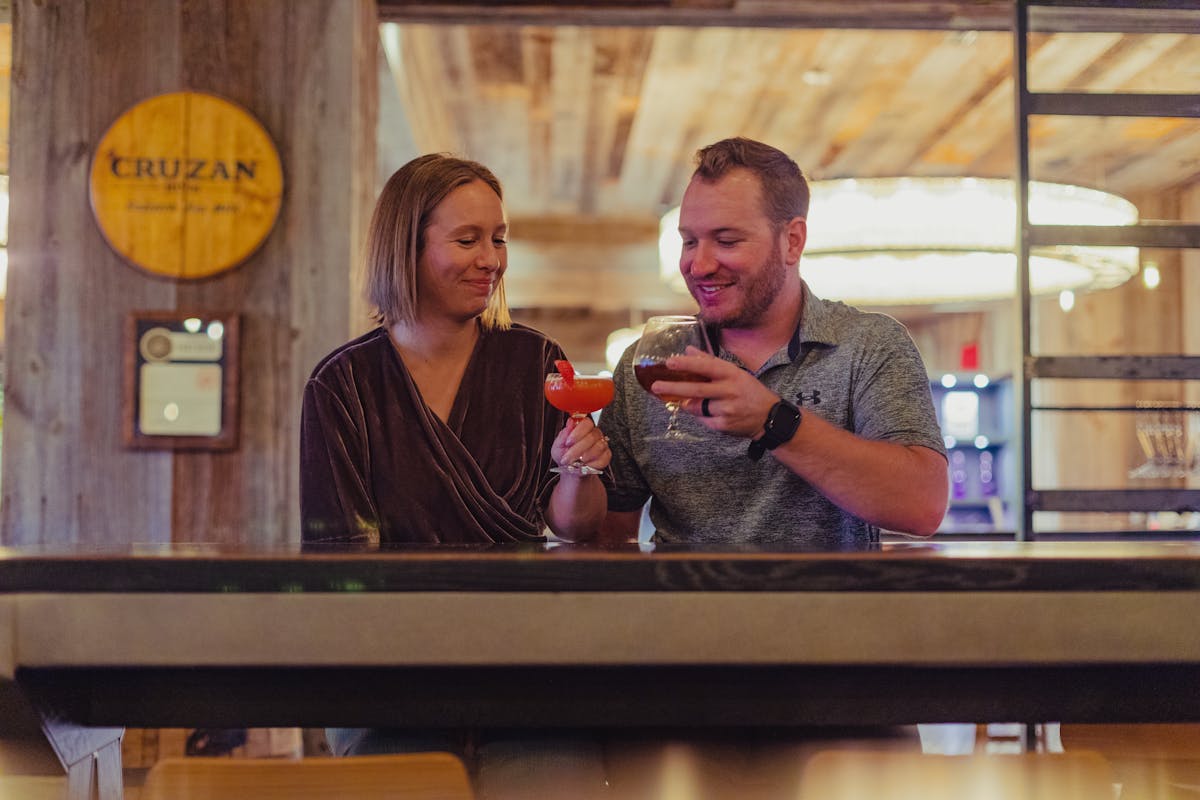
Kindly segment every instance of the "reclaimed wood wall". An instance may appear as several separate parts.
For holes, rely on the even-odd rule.
[[[316,360],[362,326],[355,271],[374,192],[378,34],[373,0],[322,2],[191,0],[38,0],[18,0],[13,10],[14,41],[10,264],[6,308],[2,542],[84,546],[102,543],[197,541],[272,543],[298,539],[297,475],[299,402],[304,381]],[[213,92],[247,108],[274,138],[284,163],[285,193],[281,217],[262,249],[239,268],[212,279],[187,284],[151,277],[125,264],[101,239],[88,206],[87,177],[95,143],[118,115],[147,96],[186,89]],[[122,324],[127,311],[167,309],[232,310],[242,314],[241,443],[233,452],[127,451],[121,444]]]

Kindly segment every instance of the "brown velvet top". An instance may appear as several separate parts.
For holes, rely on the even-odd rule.
[[[552,442],[565,423],[566,415],[547,404],[543,392],[544,378],[564,356],[560,347],[538,331],[516,324],[508,331],[481,331],[446,424],[427,406],[384,328],[379,328],[337,349],[316,366],[303,395],[300,484],[302,534],[304,542],[347,541],[377,543],[406,542],[448,543],[521,541],[539,538],[544,528],[542,510],[557,479],[551,456]]]

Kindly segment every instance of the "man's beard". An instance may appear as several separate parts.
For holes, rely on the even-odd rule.
[[[762,319],[766,312],[779,295],[786,281],[787,266],[783,263],[782,250],[777,237],[767,258],[760,266],[752,279],[739,275],[738,285],[743,292],[743,299],[740,307],[732,310],[727,317],[714,319],[706,315],[702,306],[699,316],[706,322],[719,328],[743,329],[755,327]]]

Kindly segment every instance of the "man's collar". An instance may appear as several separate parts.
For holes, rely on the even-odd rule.
[[[804,344],[820,344],[832,346],[838,344],[836,328],[824,302],[814,295],[806,283],[802,279],[802,309],[799,321],[787,346],[788,359],[794,361],[805,352]],[[719,326],[706,324],[706,332],[717,355],[721,351]]]
[[[795,361],[804,351],[804,345],[810,343],[834,346],[838,343],[835,326],[824,302],[813,294],[807,283],[802,280],[802,309],[800,319],[788,347],[789,358]]]

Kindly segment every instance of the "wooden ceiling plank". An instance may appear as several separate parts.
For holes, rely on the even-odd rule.
[[[831,32],[834,39],[832,50],[827,58],[823,60],[822,67],[832,78],[831,86],[836,86],[836,90],[822,92],[823,97],[820,107],[804,129],[797,130],[795,135],[804,139],[797,151],[796,161],[813,177],[819,179],[824,177],[822,165],[826,155],[833,147],[834,137],[853,112],[860,97],[878,76],[869,67],[879,46],[878,35],[863,31],[846,30]]]
[[[855,104],[833,135],[815,170],[826,177],[855,174],[863,160],[873,151],[899,135],[898,128],[922,124],[918,106],[909,113],[899,113],[900,96],[919,65],[927,60],[925,56],[937,34],[904,31],[880,34],[882,45],[874,52],[872,63],[863,67],[876,72],[880,76],[857,95]],[[935,96],[940,96],[939,86],[929,84],[928,89]]]
[[[439,55],[434,63],[439,67],[437,81],[443,88],[440,101],[446,106],[451,126],[460,134],[460,147],[453,151],[457,155],[482,161],[486,158],[486,150],[482,149],[486,141],[485,131],[488,125],[488,115],[473,112],[478,103],[479,91],[470,45],[468,28],[464,26],[440,26],[435,32],[434,39]]]
[[[776,60],[762,76],[761,84],[744,125],[748,135],[771,144],[783,143],[794,138],[794,131],[789,130],[786,140],[781,140],[777,125],[780,116],[797,104],[800,92],[807,86],[804,75],[814,64],[814,55],[819,49],[825,31],[811,30],[782,32]]]
[[[398,36],[392,41],[384,36],[384,44],[395,83],[412,129],[413,139],[419,151],[459,150],[461,145],[447,108],[440,100],[440,93],[446,89],[429,67],[437,62],[429,57],[429,42],[436,29],[432,26],[404,26],[398,29]]]
[[[413,127],[407,115],[407,107],[403,102],[384,48],[380,47],[377,55],[379,100],[376,138],[380,145],[377,149],[376,168],[376,187],[382,187],[394,172],[419,153],[413,135]]]
[[[496,28],[472,26],[465,29],[469,42],[471,63],[478,95],[469,106],[468,113],[480,120],[472,147],[476,158],[489,167],[503,183],[506,208],[511,216],[537,207],[530,189],[529,109],[531,92],[526,71],[523,30],[515,27]]]
[[[667,179],[677,170],[679,162],[690,163],[691,155],[682,144],[688,138],[683,124],[696,100],[697,76],[707,74],[704,61],[722,61],[722,33],[714,29],[692,31],[676,28],[660,28],[655,33],[641,99],[630,132],[614,212],[618,213],[653,207],[677,200],[666,187]]]
[[[1112,90],[1120,91],[1156,93],[1195,93],[1200,85],[1200,35],[1183,35],[1177,36],[1165,34],[1150,38],[1152,42],[1175,42],[1170,47],[1162,51],[1158,58],[1133,75],[1126,78]]]
[[[748,135],[783,148],[815,177],[848,175],[947,174],[1011,175],[1013,159],[1010,37],[1002,33],[967,34],[894,31],[648,28],[578,27],[564,34],[559,27],[455,26],[406,25],[397,54],[388,59],[421,151],[448,150],[476,157],[493,168],[505,183],[510,213],[527,216],[550,212],[652,218],[678,201],[691,171],[693,150],[727,135]],[[1033,118],[1033,163],[1040,176],[1123,191],[1130,186],[1153,192],[1153,180],[1173,185],[1200,175],[1184,143],[1191,132],[1168,130],[1151,118],[1134,131],[1127,121],[1084,130],[1055,117]],[[1095,91],[1126,90],[1193,91],[1200,77],[1200,38],[1172,35],[1106,36],[1033,35],[1032,77],[1043,85]],[[801,78],[808,69],[823,69],[832,79],[828,85],[810,85]],[[1141,156],[1161,142],[1171,155],[1165,164]],[[888,44],[911,40],[921,45]]]
[[[425,152],[441,151],[458,152],[465,151],[466,130],[460,127],[454,116],[452,106],[445,102],[445,96],[456,89],[447,83],[445,73],[441,66],[443,56],[439,38],[440,27],[424,26],[416,35],[406,59],[406,64],[411,64],[413,68],[409,75],[410,84],[419,98],[423,115],[428,115],[430,122],[430,133],[434,136],[423,148]]]
[[[697,77],[692,89],[695,99],[690,114],[679,120],[685,131],[682,149],[689,157],[676,159],[674,172],[666,178],[664,196],[669,204],[678,204],[694,169],[690,155],[703,147],[726,138],[741,136],[764,140],[764,132],[752,126],[759,105],[777,105],[787,93],[788,76],[780,74],[779,65],[786,55],[787,33],[782,31],[753,31],[737,28],[722,29],[724,60],[713,59]],[[794,131],[784,142],[768,141],[784,150],[796,138]]]
[[[1119,187],[1123,194],[1133,194],[1144,192],[1158,193],[1193,183],[1200,172],[1200,124],[1190,119],[1183,128],[1159,142],[1149,143],[1124,165],[1114,167],[1108,175],[1109,184]]]
[[[769,113],[787,98],[786,77],[780,73],[779,65],[786,57],[785,46],[789,37],[784,31],[750,31],[743,29],[724,29],[726,37],[725,51],[727,55],[725,63],[712,65],[712,71],[698,77],[701,81],[692,88],[698,99],[689,118],[682,120],[690,136],[684,143],[685,151],[690,154],[703,147],[723,139],[736,136],[764,139],[764,131],[754,123],[760,112]],[[677,203],[693,172],[694,162],[680,160],[675,175],[668,181],[668,193]]]
[[[1117,132],[1121,123],[1117,118],[1041,117],[1035,119],[1042,131],[1037,146],[1030,150],[1031,174],[1035,179],[1077,184],[1108,191],[1116,191],[1107,177],[1117,156],[1114,151],[1119,140]],[[1008,156],[1008,163],[1014,163],[1011,151]]]
[[[922,174],[966,174],[989,177],[994,166],[987,156],[997,149],[1008,148],[1010,154],[1008,164],[1012,164],[1014,100],[1011,76],[1007,77],[972,107],[966,110],[960,121],[922,153],[920,162]],[[1032,37],[1035,49],[1030,58],[1029,72],[1031,83],[1036,75],[1041,85],[1061,84],[1086,68],[1090,61],[1107,50],[1119,38],[1119,34],[1097,34],[1084,43],[1072,43],[1057,35]],[[1012,174],[1010,166],[1000,174]]]
[[[1121,33],[1093,33],[1089,34],[1053,34],[1048,36],[1029,60],[1028,81],[1030,90],[1035,92],[1054,91],[1069,84],[1078,75],[1084,72],[1090,65],[1110,51],[1123,38]]]
[[[583,164],[589,119],[588,111],[593,89],[592,82],[594,51],[591,28],[571,26],[558,29],[552,49],[551,97],[555,112],[552,119],[551,147],[547,155],[552,165],[552,190],[549,210],[553,213],[568,213],[579,209],[583,195]]]
[[[610,196],[618,190],[626,150],[643,89],[643,83],[654,39],[654,30],[643,29],[623,29],[626,41],[625,51],[618,63],[619,96],[617,118],[610,149],[605,155],[603,179],[599,203],[602,208],[614,207]]]
[[[789,37],[795,57],[782,70],[777,85],[782,84],[788,100],[775,110],[763,139],[785,151],[794,158],[807,176],[812,177],[812,164],[805,154],[817,132],[817,126],[826,109],[838,92],[833,68],[842,43],[842,31],[827,30],[790,32]],[[803,77],[811,71],[809,82]]]
[[[552,138],[552,124],[554,113],[551,91],[553,27],[525,27],[522,32],[524,71],[530,88],[528,118],[528,137],[526,148],[528,155],[528,202],[530,207],[544,209],[549,207],[551,191],[551,165],[545,156],[550,150]]]
[[[1182,121],[1151,120],[1114,117],[1081,117],[1037,116],[1031,120],[1031,162],[1033,176],[1039,179],[1075,183],[1124,194],[1146,188],[1130,179],[1129,163],[1138,163],[1137,171],[1145,169],[1170,181],[1170,175],[1142,160],[1136,142],[1139,138],[1147,142],[1143,152],[1165,145],[1187,132],[1180,130],[1172,137],[1172,126],[1182,126]],[[1100,92],[1128,91],[1132,88],[1171,90],[1169,61],[1187,38],[1176,34],[1124,35],[1087,67],[1056,88],[1075,91]],[[979,160],[982,169],[1012,168],[1012,146],[1001,141]],[[1085,35],[1063,34],[1058,37],[1064,46],[1083,43]],[[1176,161],[1168,170],[1179,169]]]
[[[889,124],[881,124],[864,136],[863,146],[854,145],[848,150],[845,164],[834,165],[836,170],[851,169],[858,174],[876,176],[923,174],[917,164],[919,156],[939,140],[947,145],[943,138],[967,110],[992,91],[1011,73],[1011,37],[1001,33],[981,33],[968,38],[952,33],[926,34],[940,39],[940,43],[930,48],[928,56],[911,74],[906,84],[898,91],[888,112]]]
[[[1164,56],[1190,37],[1180,34],[1159,34],[1155,35],[1123,35],[1111,49],[1073,79],[1062,91],[1073,92],[1084,92],[1157,91],[1173,91],[1169,88],[1154,84],[1135,85],[1139,75],[1156,74]],[[1168,79],[1166,72],[1158,77],[1164,80]]]
[[[588,102],[583,149],[579,156],[582,171],[580,209],[586,215],[600,212],[601,190],[607,174],[609,161],[621,122],[623,80],[622,67],[630,37],[618,29],[597,28],[592,30],[594,52],[591,81],[592,89]]]

